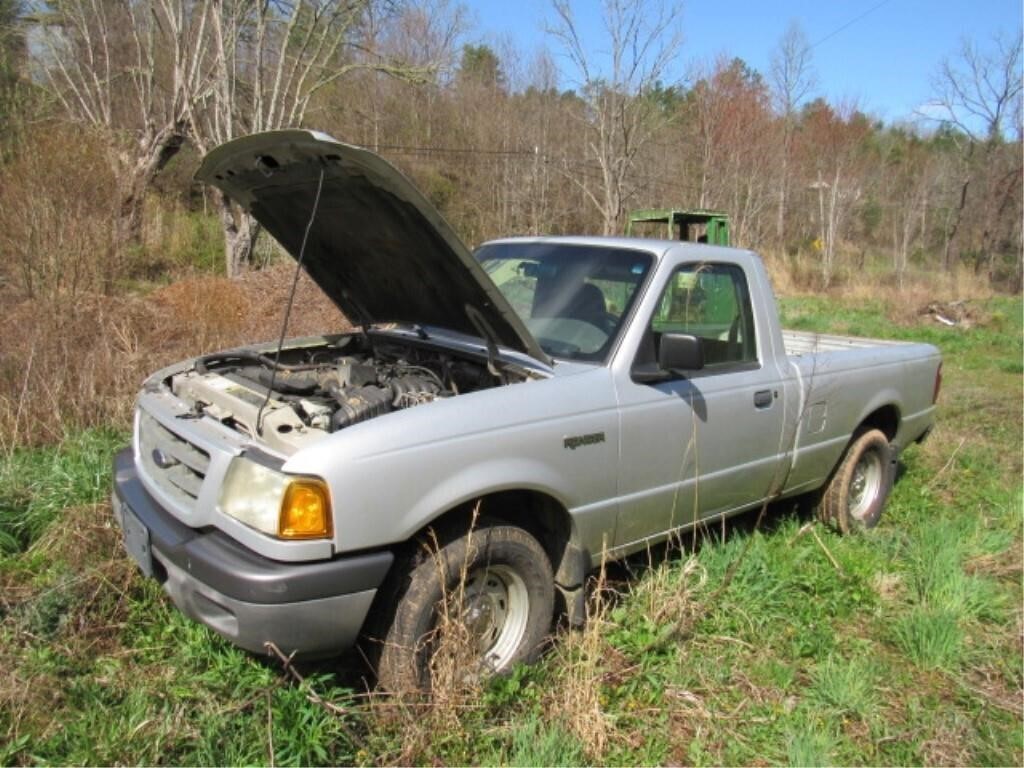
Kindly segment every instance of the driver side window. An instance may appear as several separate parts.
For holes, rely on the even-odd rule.
[[[733,264],[686,264],[676,270],[662,294],[651,322],[650,331],[653,338],[655,355],[661,334],[668,332],[689,334],[704,339],[705,367],[710,369],[757,362],[757,354],[752,311],[745,277],[742,270]]]

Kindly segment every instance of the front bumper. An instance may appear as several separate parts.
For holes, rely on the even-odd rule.
[[[113,514],[125,534],[125,547],[145,574],[157,579],[179,609],[189,617],[208,626],[233,643],[252,652],[266,653],[266,642],[273,642],[285,653],[321,657],[343,651],[356,641],[378,589],[394,561],[392,552],[382,551],[312,562],[288,563],[270,560],[247,549],[218,530],[188,528],[159,505],[140,482],[130,448],[114,456]]]

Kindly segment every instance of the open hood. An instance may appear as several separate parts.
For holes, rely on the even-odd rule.
[[[380,157],[364,149],[341,143],[322,133],[303,130],[282,130],[246,136],[220,145],[205,156],[195,178],[219,188],[253,216],[296,259],[313,210],[321,173],[324,179],[317,212],[308,236],[303,266],[317,284],[350,320],[361,323],[398,322],[437,326],[480,337],[531,356],[544,363],[551,362],[510,305],[443,218],[406,177]]]

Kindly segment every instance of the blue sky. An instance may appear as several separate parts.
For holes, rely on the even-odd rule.
[[[855,100],[862,110],[890,122],[912,119],[914,111],[931,97],[931,78],[943,56],[954,54],[965,36],[987,47],[993,35],[1000,32],[1010,38],[1019,33],[1023,21],[1021,0],[748,0],[691,0],[682,4],[684,42],[676,77],[685,77],[689,65],[721,55],[737,56],[762,73],[767,73],[770,56],[791,19],[798,21],[813,47],[813,60],[818,80],[817,92],[832,100]],[[497,45],[508,39],[527,55],[545,43],[556,54],[555,42],[544,35],[545,21],[554,17],[549,0],[464,0],[475,22],[468,39]],[[584,39],[600,40],[601,19],[600,0],[575,0],[574,7]]]

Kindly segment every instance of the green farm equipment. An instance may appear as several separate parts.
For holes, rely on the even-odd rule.
[[[724,246],[730,246],[729,220],[726,212],[702,209],[679,210],[675,209],[643,209],[630,212],[625,232],[627,236],[644,236],[648,233],[655,237]],[[654,225],[653,233],[648,225]]]

